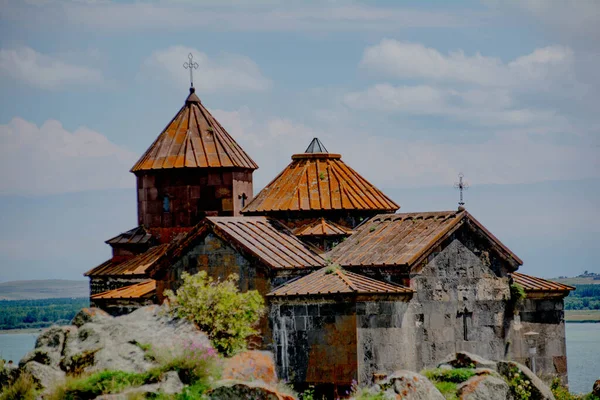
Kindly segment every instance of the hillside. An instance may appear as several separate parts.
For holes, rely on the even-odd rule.
[[[0,300],[29,300],[55,298],[84,298],[89,297],[89,283],[85,280],[29,280],[5,282],[0,283]]]

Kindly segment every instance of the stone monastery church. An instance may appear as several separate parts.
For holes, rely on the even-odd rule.
[[[182,272],[205,271],[216,279],[238,273],[240,290],[256,290],[266,298],[268,315],[261,324],[262,342],[259,347],[273,351],[280,378],[296,384],[331,384],[344,387],[356,379],[360,385],[370,383],[375,375],[405,369],[417,371],[435,365],[452,352],[468,351],[489,359],[512,359],[532,366],[539,375],[567,377],[563,299],[573,287],[518,273],[522,261],[465,209],[400,214],[398,205],[343,161],[341,154],[331,153],[315,138],[304,152],[292,155],[290,164],[254,197],[253,172],[259,167],[203,105],[192,86],[186,102],[130,171],[137,177],[138,226],[105,241],[112,247],[112,258],[85,273],[90,279],[91,304],[117,316],[144,305],[162,302],[164,289],[177,289]],[[523,303],[516,303],[510,293],[519,284],[527,293]]]

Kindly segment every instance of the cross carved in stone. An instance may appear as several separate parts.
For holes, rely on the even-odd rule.
[[[459,311],[457,314],[457,317],[462,317],[463,321],[463,337],[464,341],[468,341],[468,319],[472,318],[473,313],[468,311],[466,307],[465,307],[463,311]]]

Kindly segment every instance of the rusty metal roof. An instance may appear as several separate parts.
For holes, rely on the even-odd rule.
[[[524,288],[526,292],[567,292],[575,289],[575,287],[551,281],[536,277],[531,276],[516,272],[512,273],[513,280]]]
[[[184,105],[151,146],[132,168],[131,172],[150,170],[178,168],[196,168],[231,167],[257,169],[257,165],[209,112],[203,105],[192,87]]]
[[[319,218],[309,223],[299,227],[294,230],[294,234],[297,236],[338,236],[342,235],[347,236],[352,234],[354,232],[352,230],[323,218]]]
[[[340,154],[312,152],[293,155],[291,163],[252,200],[241,212],[246,214],[281,211],[336,210],[359,210],[396,211],[399,206],[364,178],[342,161]],[[315,147],[311,144],[307,151]]]
[[[317,248],[304,243],[293,234],[289,229],[279,222],[267,217],[207,217],[192,230],[178,243],[172,244],[165,256],[165,262],[161,263],[151,270],[150,275],[154,277],[161,270],[167,269],[170,261],[178,258],[190,247],[194,245],[197,239],[211,231],[221,238],[260,260],[266,266],[273,269],[293,269],[300,268],[321,267],[325,265],[325,260],[320,256]]]
[[[122,233],[106,241],[105,243],[113,245],[114,244],[145,244],[149,242],[152,238],[152,234],[146,230],[143,226],[139,226],[127,231]]]
[[[412,289],[403,286],[377,280],[335,267],[325,267],[308,275],[290,282],[274,290],[266,295],[275,297],[284,296],[301,296],[320,295],[343,294],[400,294],[407,295],[413,293]]]
[[[414,213],[388,214],[378,215],[368,220],[358,227],[353,235],[326,254],[334,262],[343,266],[388,266],[403,265],[412,267],[422,260],[443,240],[467,221],[489,239],[500,255],[509,260],[515,269],[523,262],[496,238],[466,211],[453,211]]]
[[[108,291],[96,294],[91,296],[91,300],[108,299],[122,299],[145,298],[150,298],[156,294],[156,281],[151,279],[139,283]]]
[[[128,275],[144,275],[147,271],[166,251],[169,245],[168,242],[151,248],[145,252],[123,262],[114,262],[112,259],[105,262],[85,273],[84,276],[105,276]]]

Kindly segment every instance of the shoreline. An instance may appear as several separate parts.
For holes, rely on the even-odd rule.
[[[44,329],[48,329],[46,328],[26,328],[24,329],[14,329],[0,330],[0,335],[5,334],[18,334],[37,333],[41,333]]]

